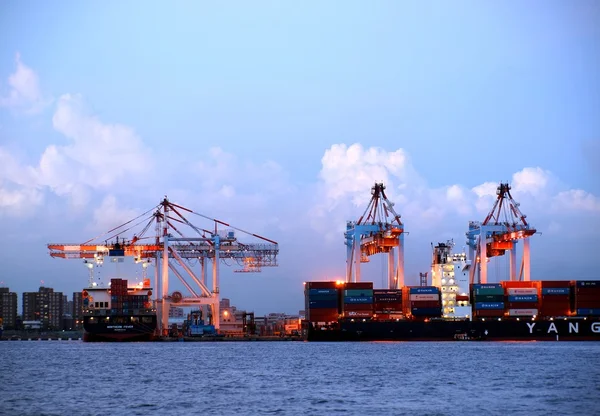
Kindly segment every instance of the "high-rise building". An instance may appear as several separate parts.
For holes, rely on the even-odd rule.
[[[80,291],[78,292],[73,292],[73,300],[72,302],[73,306],[72,310],[73,324],[74,329],[83,329],[83,301],[82,292]]]
[[[51,288],[40,287],[38,292],[23,292],[23,321],[40,321],[42,329],[50,329],[57,330],[62,329],[63,309],[63,296],[62,292],[56,292]]]
[[[10,292],[9,288],[0,288],[0,316],[2,324],[5,329],[16,329],[17,311],[17,294],[14,292]]]

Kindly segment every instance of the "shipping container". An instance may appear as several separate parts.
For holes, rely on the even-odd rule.
[[[412,301],[407,305],[412,308],[415,307],[427,308],[440,307],[442,306],[442,304],[439,300],[437,301]]]
[[[600,308],[577,308],[575,313],[579,316],[600,316]]]
[[[496,295],[476,295],[473,297],[473,301],[476,302],[503,302],[504,300],[504,295],[502,294]]]
[[[345,311],[343,315],[346,318],[370,318],[373,316],[372,312],[368,311]]]
[[[441,308],[411,308],[411,311],[412,315],[419,316],[441,316]]]
[[[504,281],[500,283],[505,289],[510,288],[537,288],[541,285],[539,281]]]
[[[372,304],[364,303],[355,303],[351,304],[346,304],[342,305],[342,309],[346,311],[347,310],[373,310],[373,306]]]
[[[328,288],[330,289],[308,289],[309,296],[322,295],[326,295],[337,296],[339,292],[338,289],[332,288]]]
[[[401,303],[402,301],[402,296],[400,295],[391,295],[375,294],[374,292],[373,300],[374,298],[374,303]]]
[[[456,298],[457,303],[459,301],[464,301],[468,302],[469,300],[469,296],[467,295],[457,295]]]
[[[545,280],[547,281],[541,281],[541,287],[544,288],[568,288],[572,286],[572,282],[567,280],[568,281],[549,281]]]
[[[541,292],[543,296],[544,295],[569,295],[570,293],[570,288],[568,287],[558,288],[553,287],[549,288],[542,288]]]
[[[344,303],[347,304],[372,304],[373,302],[373,297],[344,297]]]
[[[311,282],[306,282],[305,287],[307,289],[334,289],[342,287],[340,286],[342,285],[338,285],[336,281],[315,281]]]
[[[324,300],[312,301],[313,300],[309,301],[309,308],[312,309],[333,309],[333,308],[337,309],[338,305],[338,304],[337,300]]]
[[[502,284],[498,283],[499,284],[481,284],[476,283],[472,284],[472,286],[473,289],[501,289],[503,288]]]
[[[568,307],[566,308],[558,308],[554,307],[550,308],[545,308],[543,307],[539,309],[539,314],[540,316],[549,317],[557,317],[568,316],[570,315],[570,311]]]
[[[346,282],[348,283],[344,283],[344,287],[342,287],[346,290],[363,289],[373,289],[373,282]]]
[[[505,309],[536,309],[540,306],[538,302],[508,302],[506,303],[505,304]]]
[[[435,294],[440,293],[440,292],[439,288],[430,286],[431,287],[410,287],[408,292],[412,295],[413,294]]]
[[[536,309],[509,309],[508,311],[508,315],[511,316],[534,316],[538,315],[538,310]]]
[[[600,288],[600,280],[595,280],[591,281],[576,281],[576,286],[579,288]]]
[[[343,292],[343,296],[346,297],[373,297],[373,290],[371,289],[354,289],[350,290],[344,290]]]
[[[477,310],[473,312],[473,316],[475,317],[482,318],[490,318],[503,317],[504,315],[504,310],[496,309],[486,309],[484,310]]]
[[[504,309],[504,303],[502,302],[476,302],[474,305],[474,309],[478,310],[489,309]]]
[[[508,288],[507,287],[506,292],[509,296],[512,295],[537,295],[538,293],[538,289],[536,288]]]
[[[439,292],[438,294],[411,294],[410,297],[410,301],[439,301],[440,297],[440,296]]]
[[[515,302],[538,302],[538,296],[536,295],[512,295],[508,296],[508,302],[514,303]]]
[[[400,289],[373,289],[374,296],[381,295],[394,295],[401,296],[402,294],[402,290]]]
[[[497,288],[477,288],[473,289],[473,292],[474,296],[494,295],[503,296],[504,296],[504,289],[501,287]]]

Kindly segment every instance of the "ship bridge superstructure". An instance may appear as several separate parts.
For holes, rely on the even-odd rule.
[[[387,268],[388,280],[388,288],[395,289],[402,287],[404,283],[404,226],[399,215],[394,210],[394,205],[386,196],[384,183],[375,183],[371,190],[372,197],[364,213],[357,221],[348,221],[345,235],[347,250],[347,259],[346,282],[359,282],[361,278],[360,265],[369,261],[369,257],[378,254],[387,254],[388,260]]]
[[[219,324],[220,278],[219,267],[221,263],[239,265],[238,272],[260,272],[263,267],[277,267],[278,243],[272,240],[236,227],[223,221],[209,217],[172,202],[165,197],[161,203],[135,218],[81,244],[48,244],[51,257],[69,259],[84,259],[87,265],[101,265],[106,257],[116,258],[133,257],[136,263],[154,264],[155,268],[154,296],[159,321],[162,325],[161,331],[168,327],[168,313],[170,305],[199,307],[206,304],[211,310],[214,325],[218,329]],[[177,278],[189,292],[184,295],[178,292],[169,295],[169,277]],[[211,229],[200,228],[189,220],[193,217],[211,221]],[[248,243],[239,241],[235,231],[248,237],[252,237],[260,242]],[[212,267],[211,280],[207,276],[209,262]],[[199,262],[200,270],[194,269]]]
[[[511,186],[507,183],[500,183],[496,193],[497,197],[492,209],[482,222],[473,221],[469,222],[469,230],[466,234],[469,248],[470,269],[470,282],[487,283],[488,259],[504,255],[508,250],[509,256],[510,281],[521,280],[530,281],[530,245],[529,238],[538,231],[528,223],[525,215],[519,210],[519,204],[513,198],[510,192]],[[518,278],[516,271],[516,245],[521,239],[523,243],[523,253],[520,271]]]

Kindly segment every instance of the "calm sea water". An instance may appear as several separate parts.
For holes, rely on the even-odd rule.
[[[85,343],[73,341],[0,341],[0,415],[252,415],[256,414],[309,415],[600,415],[600,342],[516,342],[512,343],[474,342],[419,343],[415,342],[352,343],[255,342],[173,343]]]

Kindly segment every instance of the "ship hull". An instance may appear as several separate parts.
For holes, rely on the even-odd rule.
[[[110,316],[109,319],[96,317],[90,320],[91,317],[84,317],[84,332],[83,341],[88,342],[112,342],[150,341],[154,339],[157,326],[157,320],[155,315],[143,315],[141,316],[130,315],[126,316]]]
[[[591,319],[559,319],[551,321],[514,320],[490,321],[432,321],[428,322],[418,321],[396,321],[384,322],[370,321],[362,322],[340,321],[335,329],[320,329],[309,325],[307,329],[307,341],[442,341],[465,340],[510,341],[590,341],[600,341],[600,319]]]

